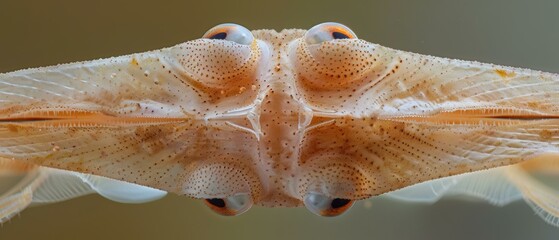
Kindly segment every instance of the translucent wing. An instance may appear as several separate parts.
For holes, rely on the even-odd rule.
[[[405,201],[433,203],[446,196],[461,196],[466,195],[485,200],[497,206],[502,206],[507,204],[516,200],[522,199],[522,195],[512,182],[507,178],[506,173],[508,167],[501,167],[469,173],[424,182],[391,192],[386,194],[387,196]]]
[[[86,123],[113,122],[127,123],[136,122],[150,122],[164,118],[207,118],[249,105],[255,94],[252,90],[239,92],[239,88],[248,89],[257,87],[252,77],[259,53],[252,50],[258,46],[241,45],[226,41],[213,41],[206,39],[199,39],[160,50],[117,57],[41,68],[30,69],[0,74],[0,120],[24,120],[80,118]],[[208,61],[218,58],[222,61]],[[113,118],[125,118],[117,120]]]
[[[25,163],[107,177],[183,194],[200,197],[210,194],[206,189],[201,188],[196,184],[207,184],[218,187],[221,194],[229,195],[247,187],[238,184],[223,191],[221,180],[205,179],[201,181],[187,180],[191,177],[200,178],[194,173],[198,168],[202,171],[223,171],[222,165],[213,163],[214,160],[228,166],[256,158],[254,133],[240,129],[239,125],[251,124],[241,119],[230,125],[227,121],[210,121],[215,118],[226,119],[250,105],[255,98],[257,85],[254,75],[259,52],[253,50],[257,45],[243,45],[228,41],[199,39],[161,50],[113,58],[12,72],[0,75],[0,158],[12,159]],[[88,176],[81,179],[91,184],[94,190],[107,197],[126,202],[135,200],[112,195],[111,191],[104,187],[106,180]],[[201,164],[196,163],[201,160],[209,160]],[[110,182],[111,187],[115,187],[114,182]]]
[[[185,73],[175,58],[168,58],[169,49],[113,58],[17,71],[0,75],[0,156],[9,159],[48,167],[48,163],[35,162],[30,159],[46,158],[56,160],[50,166],[72,170],[81,170],[78,166],[69,167],[56,162],[57,153],[67,156],[74,154],[76,150],[84,145],[90,146],[81,150],[82,155],[90,154],[93,149],[101,149],[102,154],[93,158],[107,159],[103,154],[111,153],[106,144],[118,145],[117,141],[121,141],[125,136],[117,135],[123,132],[134,133],[135,127],[117,130],[120,125],[127,124],[135,125],[141,124],[148,125],[160,118],[170,118],[186,114],[177,105],[171,106],[170,102],[178,101],[183,98],[174,93],[177,85],[185,85],[175,75]],[[40,188],[33,187],[29,192],[33,192],[33,201],[41,203],[58,201],[99,190],[91,188],[92,184],[86,184],[78,175],[39,167],[38,172],[46,178],[36,183]],[[104,134],[95,134],[95,125],[105,131],[112,131],[113,138],[99,139]],[[98,145],[86,141],[97,138]],[[184,86],[186,92],[193,89]],[[50,153],[44,151],[50,147]]]
[[[547,222],[555,226],[559,226],[559,162],[557,156],[553,155],[546,155],[533,160],[517,165],[508,168],[507,175],[510,180],[520,191],[525,199],[538,215]]]
[[[32,202],[37,204],[46,203],[50,203],[62,201],[92,193],[97,193],[108,199],[118,202],[125,203],[142,203],[157,200],[165,196],[167,192],[139,185],[111,179],[99,176],[49,168],[44,167],[40,167],[40,171],[44,172],[47,177],[33,193],[33,198]]]
[[[559,153],[559,75],[530,70],[429,56],[400,51],[358,40],[324,42],[318,47],[306,47],[302,40],[297,48],[298,60],[298,86],[306,103],[314,112],[315,116],[306,132],[300,161],[307,170],[302,182],[342,182],[343,189],[337,193],[347,198],[361,198],[384,193],[433,179],[512,164],[532,159],[547,153]],[[488,197],[500,205],[514,198],[514,193],[503,190],[492,192],[482,184],[467,180],[468,185],[459,188]],[[458,184],[448,180],[442,180],[430,184],[426,189],[435,189],[435,194],[426,194],[425,199],[437,198],[439,191],[448,191]],[[339,165],[328,168],[322,162],[334,161]],[[317,171],[328,172],[327,177],[310,174]],[[340,164],[347,169],[339,173]],[[499,175],[488,174],[485,178],[492,178]],[[495,197],[502,191],[506,197]],[[501,182],[500,177],[489,181]],[[510,189],[505,182],[502,189]],[[353,172],[350,177],[343,172]]]
[[[441,117],[444,112],[446,120],[456,120],[466,118],[484,118],[500,116],[525,117],[531,116],[550,117],[558,117],[559,105],[555,100],[559,98],[559,75],[537,71],[475,62],[435,57],[396,50],[359,40],[324,42],[318,49],[298,48],[298,86],[307,103],[320,115],[328,116],[337,115],[347,115],[363,117],[395,118],[408,117]]]
[[[156,70],[164,67],[175,70],[174,63],[166,61],[166,55],[161,52],[149,52],[145,53],[112,58],[33,69],[23,70],[0,75],[0,119],[14,119],[59,118],[63,118],[73,113],[90,114],[103,114],[113,116],[127,114],[131,116],[170,116],[176,116],[181,112],[179,108],[165,105],[173,94],[170,88],[181,82]],[[160,106],[165,106],[164,111],[161,110]]]
[[[76,176],[90,187],[94,191],[106,198],[117,202],[126,203],[143,203],[157,200],[165,196],[168,192],[144,186],[117,180],[110,179],[105,177],[90,175],[91,174],[72,173]]]
[[[0,222],[4,222],[30,205],[42,204],[58,202],[93,193],[97,193],[111,200],[126,203],[140,203],[147,202],[159,199],[166,195],[166,192],[152,188],[110,179],[103,177],[56,169],[26,165],[14,160],[10,160],[0,159],[0,177],[2,185],[0,196]]]
[[[388,192],[418,183],[443,177],[512,164],[532,159],[546,152],[558,152],[558,141],[554,139],[543,141],[540,135],[542,131],[558,131],[559,122],[555,120],[528,121],[515,124],[493,125],[449,125],[411,121],[365,120],[344,119],[321,125],[307,131],[301,156],[302,166],[307,169],[313,169],[328,173],[320,175],[308,173],[302,177],[310,182],[320,182],[312,180],[320,179],[324,182],[340,182],[352,188],[344,189],[343,197],[359,199]],[[432,184],[439,185],[433,189],[443,190],[453,183],[448,180],[442,180]],[[351,178],[343,174],[350,170],[339,171],[340,166],[346,166],[354,171]],[[333,159],[340,165],[329,164]],[[497,175],[489,174],[483,178],[489,178]],[[492,181],[499,181],[498,177]]]
[[[559,181],[559,163],[557,160],[557,155],[542,155],[531,160],[519,164],[455,176],[438,179],[421,183],[392,192],[386,194],[387,196],[404,201],[433,203],[446,196],[472,196],[486,200],[491,203],[500,206],[505,205],[515,200],[524,199],[534,210],[543,219],[548,223],[559,227]]]
[[[441,137],[438,147],[442,150],[452,151],[446,143],[453,142],[468,149],[466,155],[472,161],[476,161],[478,153],[488,153],[483,161],[491,161],[502,158],[530,160],[525,163],[540,166],[543,158],[549,164],[559,165],[558,145],[559,133],[557,119],[559,115],[559,75],[530,70],[481,63],[447,59],[408,53],[380,47],[379,51],[388,53],[390,63],[384,65],[391,70],[380,79],[374,88],[376,95],[383,96],[374,100],[382,105],[379,115],[392,119],[421,123],[432,126],[437,125],[454,125],[456,130],[472,127],[485,130],[479,131],[473,139],[466,133],[452,137]],[[435,200],[446,194],[464,194],[476,196],[498,205],[506,204],[523,196],[545,220],[557,226],[558,206],[559,197],[556,193],[536,179],[529,180],[530,172],[521,168],[524,164],[473,173],[425,183],[424,190],[411,194],[411,199],[420,196],[430,200]],[[396,195],[413,193],[410,189]],[[532,152],[531,157],[525,154]]]
[[[86,182],[82,181],[79,176],[69,171],[60,170],[43,167],[38,167],[37,171],[41,172],[41,174],[45,176],[37,188],[32,191],[32,204],[41,204],[59,202],[89,194],[95,193],[94,189]]]
[[[0,159],[0,219],[0,223],[5,221],[12,217],[30,205],[33,199],[33,193],[40,185],[46,177],[38,168],[31,165],[24,164],[9,160]]]

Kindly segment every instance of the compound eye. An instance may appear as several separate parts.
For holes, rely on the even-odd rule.
[[[322,216],[330,217],[337,216],[347,211],[353,205],[354,201],[349,199],[338,198],[334,198],[328,197],[322,194],[316,193],[310,193],[305,196],[304,200],[304,204],[308,210],[317,215]]]
[[[203,36],[203,38],[211,39],[224,40],[231,41],[236,43],[245,45],[249,45],[253,42],[254,38],[251,32],[246,28],[240,25],[236,24],[228,23],[224,23],[226,24],[221,24],[214,27],[207,31]]]
[[[247,194],[240,194],[225,198],[215,198],[205,199],[204,202],[207,206],[215,212],[221,215],[226,216],[236,216],[241,214],[249,210],[253,204],[251,196]]]
[[[349,28],[341,24],[332,22],[328,22],[320,24],[313,27],[307,31],[304,38],[306,43],[309,45],[317,44],[338,39],[357,39],[356,34]]]

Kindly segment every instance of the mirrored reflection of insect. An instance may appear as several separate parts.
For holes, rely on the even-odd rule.
[[[522,197],[549,223],[559,226],[559,192],[555,184],[559,174],[559,75],[530,70],[428,56],[395,50],[361,40],[347,27],[334,23],[324,23],[307,30],[248,30],[236,24],[223,24],[210,29],[202,38],[160,50],[113,58],[12,72],[0,75],[0,175],[11,180],[0,199],[0,220],[4,221],[33,203],[55,202],[95,192],[119,202],[144,202],[159,199],[168,192],[203,199],[210,208],[223,215],[238,215],[249,209],[253,203],[270,207],[292,207],[304,205],[313,213],[324,216],[336,216],[350,208],[354,201],[384,194],[411,201],[435,201],[445,194],[470,194],[501,206]]]

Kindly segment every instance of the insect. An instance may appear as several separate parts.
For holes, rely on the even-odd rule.
[[[352,30],[338,23],[323,23],[306,30],[249,30],[237,24],[223,24],[210,29],[202,38],[159,50],[106,59],[11,72],[0,75],[0,167],[2,176],[24,176],[0,197],[0,219],[5,220],[32,204],[59,201],[94,192],[119,202],[144,202],[159,199],[169,192],[201,199],[216,213],[230,216],[244,213],[254,204],[271,207],[294,207],[303,205],[313,213],[324,216],[336,216],[348,210],[355,201],[383,194],[412,201],[435,201],[444,194],[463,193],[478,196],[500,206],[522,197],[549,223],[559,225],[559,191],[549,183],[559,170],[559,162],[555,159],[559,150],[559,75],[529,70],[422,55],[392,49],[358,39]]]

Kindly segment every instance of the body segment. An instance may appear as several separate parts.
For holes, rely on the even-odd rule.
[[[248,201],[267,206],[298,206],[304,204],[320,210],[320,201],[329,201],[322,215],[335,215],[353,201],[375,196],[429,180],[512,164],[559,152],[559,75],[549,73],[421,55],[392,49],[360,40],[342,25],[325,24],[309,30],[253,31],[248,42],[243,29],[231,27],[212,29],[203,38],[156,51],[108,59],[0,74],[0,158],[10,161],[101,176],[188,196],[207,199],[215,208],[227,203],[215,199],[229,199],[232,204]]]

